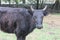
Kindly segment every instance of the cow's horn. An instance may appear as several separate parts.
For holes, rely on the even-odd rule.
[[[47,4],[44,9],[43,7],[43,11],[45,11],[47,8]]]
[[[34,10],[32,6],[32,4],[30,7],[31,11],[35,11]]]

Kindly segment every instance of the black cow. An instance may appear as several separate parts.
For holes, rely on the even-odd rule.
[[[12,8],[4,7],[0,7],[0,29],[5,32],[10,33],[15,33],[17,37],[17,40],[25,40],[26,36],[31,32],[34,30],[32,29],[38,28],[39,29],[43,28],[42,24],[43,20],[43,17],[47,15],[47,14],[46,10],[47,6],[43,9],[39,10],[35,10],[31,7],[30,9],[20,8]]]

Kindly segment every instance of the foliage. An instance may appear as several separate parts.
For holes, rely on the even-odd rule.
[[[5,3],[11,1],[9,0],[3,0]]]
[[[35,3],[36,4],[37,3],[36,0],[31,0],[33,1],[29,0],[28,0],[30,4],[34,4]]]
[[[52,7],[54,9],[59,10],[60,8],[60,0],[56,0]]]

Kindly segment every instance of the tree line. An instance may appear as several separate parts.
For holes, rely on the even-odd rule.
[[[19,2],[22,2],[22,4],[26,4],[27,3],[27,4],[30,3],[30,4],[35,4],[37,9],[39,8],[42,8],[43,5],[44,5],[44,0],[0,0],[0,6],[2,2],[5,2],[6,3],[8,2],[10,6],[11,5],[11,3],[13,1],[14,3],[16,3],[17,6],[19,5]],[[52,8],[54,8],[54,9],[59,9],[60,6],[60,0],[56,0],[55,3],[52,5]],[[47,1],[45,0],[45,1]],[[27,3],[27,2],[29,2]],[[27,2],[26,1],[27,1]],[[40,6],[40,7],[39,7]]]
[[[19,2],[22,2],[22,4],[26,4],[26,3],[29,4],[30,3],[30,4],[36,4],[36,7],[38,9],[39,8],[40,4],[43,4],[43,0],[0,0],[0,5],[1,5],[1,2],[4,2],[7,3],[8,1],[9,5],[11,5],[11,2],[13,1],[14,3],[16,3],[17,6],[19,5]],[[28,1],[26,2],[26,1]],[[28,3],[27,2],[28,2]],[[41,6],[42,6],[42,5]]]

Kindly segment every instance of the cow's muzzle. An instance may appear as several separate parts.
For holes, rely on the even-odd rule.
[[[41,29],[44,27],[41,25],[36,25],[36,28]]]

